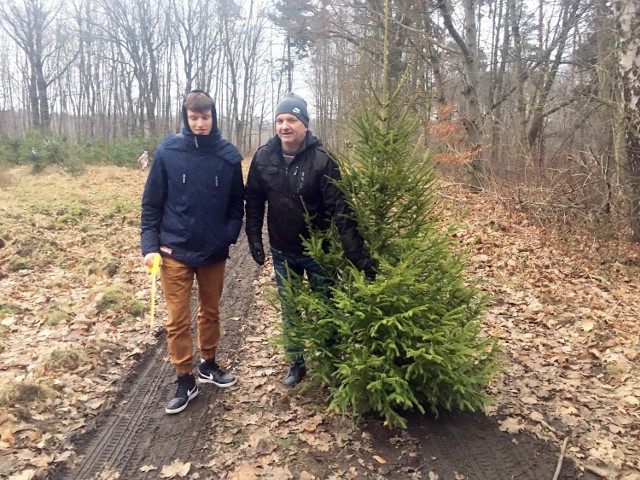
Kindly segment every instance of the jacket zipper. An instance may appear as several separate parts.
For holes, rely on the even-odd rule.
[[[304,176],[304,170],[301,175],[300,182],[299,181],[297,188],[292,189],[292,195],[295,199],[296,194],[299,194]],[[287,182],[291,187],[291,181],[289,177],[289,167],[296,161],[295,157],[291,164],[288,165],[287,166],[285,162],[285,175],[287,178]],[[294,169],[292,173],[292,176],[296,177],[300,166],[296,164]]]

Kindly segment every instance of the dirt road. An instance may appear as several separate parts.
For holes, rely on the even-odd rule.
[[[554,477],[560,456],[559,448],[524,434],[512,435],[499,430],[497,420],[480,414],[452,413],[435,419],[430,415],[410,414],[410,427],[405,431],[389,431],[377,417],[367,417],[361,425],[354,426],[344,419],[325,413],[322,387],[305,389],[304,384],[288,391],[279,383],[286,365],[268,338],[275,333],[274,319],[261,293],[270,286],[270,267],[260,270],[250,257],[244,238],[233,250],[228,264],[223,304],[223,334],[219,362],[240,378],[238,384],[228,390],[201,384],[199,395],[182,414],[168,416],[163,409],[175,388],[173,369],[167,361],[164,336],[144,355],[132,375],[124,382],[121,397],[114,408],[96,419],[94,428],[74,439],[80,458],[73,468],[54,471],[52,479],[141,479],[164,478],[250,479],[259,478],[288,479],[418,478],[431,479],[519,479],[523,480],[597,478],[589,474],[583,475],[570,460],[564,458],[561,471]]]

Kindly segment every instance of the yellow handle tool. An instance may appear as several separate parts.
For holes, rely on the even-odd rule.
[[[150,322],[150,326],[153,327],[154,323],[155,304],[156,290],[156,281],[157,273],[159,269],[161,256],[157,253],[153,258],[153,263],[152,267],[147,266],[147,269],[150,274],[151,278],[151,303]]]

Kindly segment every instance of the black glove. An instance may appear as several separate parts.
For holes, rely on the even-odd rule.
[[[255,242],[250,242],[249,246],[251,254],[255,262],[259,264],[259,265],[263,265],[265,261],[265,257],[264,248],[262,242],[257,241]]]
[[[363,256],[356,262],[354,264],[358,269],[364,272],[366,278],[373,281],[376,277],[378,264],[375,260],[368,256]]]

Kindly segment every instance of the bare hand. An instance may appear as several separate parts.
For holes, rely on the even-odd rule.
[[[160,266],[163,263],[162,258],[159,253],[148,253],[144,258],[144,265],[149,268],[152,268],[153,266],[154,257],[157,255],[160,256]]]

